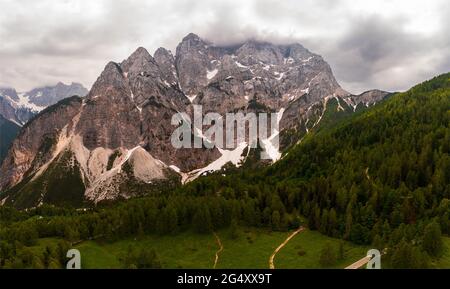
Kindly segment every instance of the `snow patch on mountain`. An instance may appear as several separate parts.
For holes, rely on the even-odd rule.
[[[193,100],[194,101],[197,96],[197,94],[193,94],[195,95],[186,95],[186,96],[192,104]]]
[[[265,156],[269,158],[274,162],[278,161],[281,157],[281,153],[279,149],[279,145],[274,145],[279,142],[279,130],[274,130],[272,134],[269,138],[261,140],[262,148],[264,149],[263,154],[264,152]],[[283,116],[285,109],[281,108],[279,112],[277,114],[277,124],[278,128]]]
[[[181,173],[181,169],[174,165],[170,165],[169,167],[173,170],[178,173]]]
[[[244,150],[249,145],[245,142],[241,142],[234,150],[226,150],[218,148],[219,152],[221,153],[221,157],[220,157],[205,167],[197,170],[195,170],[189,173],[189,177],[186,181],[188,182],[193,180],[206,173],[213,172],[221,170],[223,166],[230,162],[235,166],[238,167],[240,166],[245,158],[243,155]]]
[[[39,106],[35,104],[30,101],[29,96],[26,95],[26,93],[17,93],[18,99],[19,100],[16,100],[12,98],[8,95],[4,95],[4,96],[11,104],[17,108],[27,108],[33,111],[34,112],[39,112],[46,108],[44,107],[46,106]]]
[[[21,127],[24,125],[18,122],[12,118],[9,118],[11,119],[7,119],[20,127]]]
[[[235,61],[235,62],[238,67],[248,69],[248,66],[246,66],[241,63],[237,61]]]
[[[214,70],[209,71],[211,70],[207,70],[207,79],[210,80],[217,74],[218,70],[219,69],[212,69]]]
[[[277,75],[276,79],[279,81],[283,78],[285,73],[284,72],[280,73],[277,72],[273,74]]]

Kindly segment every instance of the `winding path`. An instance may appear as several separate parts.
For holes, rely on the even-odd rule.
[[[270,257],[269,261],[269,265],[270,269],[275,269],[274,262],[275,255],[290,241],[293,237],[305,229],[304,227],[300,227],[299,229],[295,231],[290,235],[288,237],[284,242],[277,247]]]
[[[217,265],[219,258],[220,253],[223,251],[223,245],[218,235],[215,232],[213,233],[216,239],[218,246],[219,244],[219,249],[220,250],[216,251],[215,255],[215,259],[213,268],[215,269]]]
[[[371,259],[371,256],[367,256],[346,267],[345,269],[358,269],[362,267],[368,263]]]

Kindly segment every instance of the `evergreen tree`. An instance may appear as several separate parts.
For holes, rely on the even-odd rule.
[[[429,259],[427,255],[423,253],[416,247],[409,243],[403,240],[394,248],[392,255],[390,259],[391,266],[394,268],[403,269],[420,269],[429,267]]]
[[[280,213],[278,211],[274,211],[272,215],[272,229],[276,231],[279,231],[281,227],[281,220]]]
[[[349,239],[351,231],[352,231],[353,219],[352,213],[352,209],[351,204],[349,204],[346,211],[346,215],[345,230],[344,237],[345,239]]]
[[[339,241],[338,247],[337,258],[339,260],[343,260],[345,257],[345,245],[343,241]]]
[[[323,234],[327,234],[328,232],[328,210],[326,209],[325,208],[322,212],[321,220],[320,225],[319,231]]]
[[[71,224],[67,224],[65,227],[64,232],[64,238],[68,241],[73,243],[74,242],[78,241],[80,237],[78,230],[72,225]]]
[[[330,211],[329,215],[328,226],[328,231],[327,233],[332,236],[336,236],[335,231],[336,233],[337,221],[337,216],[336,211],[333,207]]]
[[[44,269],[46,268],[44,264],[41,259],[37,256],[34,256],[32,262],[32,266],[30,266],[34,269]]]
[[[236,239],[239,238],[240,234],[239,230],[238,221],[234,218],[233,218],[230,225],[230,236],[232,239]]]
[[[211,232],[212,226],[211,220],[211,216],[209,211],[205,204],[201,204],[197,209],[194,215],[193,220],[193,225],[195,229],[198,233],[206,233]]]
[[[442,253],[443,249],[443,243],[442,236],[439,224],[437,222],[433,221],[433,222],[427,225],[424,232],[423,241],[423,245],[422,243],[423,248],[430,256],[437,257]]]
[[[62,269],[62,267],[58,260],[53,258],[51,258],[49,262],[49,264],[47,268],[50,269]]]

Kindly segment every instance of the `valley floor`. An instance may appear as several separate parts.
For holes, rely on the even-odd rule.
[[[213,268],[216,256],[219,249],[217,241],[214,234],[199,234],[191,232],[185,232],[174,235],[165,236],[147,235],[140,238],[123,240],[111,243],[96,241],[86,241],[74,246],[81,252],[82,268],[123,268],[122,261],[127,252],[129,247],[136,248],[153,248],[157,253],[163,268]],[[283,243],[292,232],[272,232],[265,229],[241,228],[237,238],[232,238],[229,230],[222,230],[216,233],[223,245],[223,250],[219,252],[216,268],[220,269],[229,268],[255,268],[265,269],[269,268],[269,259],[279,245]],[[319,262],[321,251],[327,242],[331,243],[337,252],[339,240],[325,236],[315,231],[305,229],[287,242],[285,246],[277,252],[274,261],[275,268],[322,268]],[[344,242],[345,254],[343,259],[338,261],[330,268],[343,268],[364,256],[368,248]],[[40,250],[48,244],[56,243],[56,239],[40,239],[35,249]]]
[[[218,255],[216,268],[221,269],[268,269],[270,257],[278,246],[284,242],[292,232],[272,232],[265,229],[241,228],[238,238],[232,238],[229,230],[222,230],[216,233],[220,239],[224,249],[220,251],[215,234],[199,234],[191,232],[185,232],[170,236],[147,235],[140,238],[123,240],[111,243],[96,241],[86,241],[74,246],[81,252],[82,268],[86,269],[105,268],[123,268],[123,260],[129,248],[153,248],[157,253],[163,268],[196,268],[213,269],[216,258],[216,251]],[[330,243],[337,253],[340,240],[322,235],[318,232],[305,229],[297,234],[278,251],[274,259],[275,269],[292,269],[325,268],[319,263],[321,252],[326,243]],[[326,268],[344,268],[363,257],[370,248],[366,246],[360,246],[344,241],[344,257]],[[433,268],[450,268],[450,237],[443,237],[446,248],[444,255],[438,260],[433,262]],[[34,250],[41,251],[47,244],[56,243],[57,239],[48,238],[40,239]]]

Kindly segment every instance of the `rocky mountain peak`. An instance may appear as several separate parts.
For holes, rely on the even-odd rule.
[[[172,53],[168,50],[162,47],[160,47],[155,51],[154,56],[155,61],[160,65],[164,63],[171,63],[173,64],[175,59]]]
[[[155,72],[154,71],[158,69],[156,67],[155,69],[156,63],[154,59],[145,48],[139,47],[136,51],[131,54],[126,60],[121,63],[121,68],[124,72],[129,74],[135,76],[139,74]]]
[[[371,105],[373,105],[379,102],[385,98],[389,93],[389,92],[384,91],[376,89],[366,91],[358,95],[352,95],[349,99],[355,109],[358,104],[361,104],[367,107]]]
[[[318,124],[325,112],[329,100],[335,99],[341,107],[346,105],[341,100],[353,105],[353,98],[339,86],[329,66],[321,56],[312,53],[299,44],[279,45],[251,40],[231,47],[220,47],[203,40],[191,32],[177,45],[175,58],[166,48],[158,48],[152,57],[145,48],[140,47],[121,63],[109,62],[93,86],[87,98],[74,103],[67,109],[35,118],[30,127],[43,128],[54,122],[58,124],[58,129],[50,131],[43,129],[28,130],[20,135],[1,170],[0,186],[7,189],[22,181],[27,171],[40,174],[53,162],[61,161],[66,151],[70,152],[72,164],[78,164],[84,188],[84,196],[95,201],[122,196],[122,185],[133,177],[148,183],[155,177],[166,177],[165,171],[173,166],[185,180],[194,178],[208,171],[211,166],[216,170],[229,161],[235,164],[239,163],[242,153],[230,161],[230,151],[226,150],[200,148],[196,149],[175,149],[171,142],[171,135],[175,128],[171,123],[172,116],[179,111],[192,115],[192,104],[203,105],[203,113],[214,112],[223,115],[230,112],[279,112],[280,138],[295,131],[295,137],[304,134]],[[46,154],[46,158],[37,164],[35,160],[48,133],[53,145]],[[365,93],[355,100],[366,104],[370,98],[380,98],[380,93]],[[263,150],[270,151],[272,160],[276,162],[282,154],[277,148],[271,148],[269,143]],[[192,134],[196,137],[202,137],[194,128]],[[126,167],[131,176],[122,174]],[[295,143],[299,139],[290,139],[288,143]],[[141,159],[148,159],[148,162],[136,162]],[[28,158],[20,159],[24,154]]]
[[[208,47],[207,43],[191,32],[190,34],[183,38],[182,42],[177,46],[176,51],[175,64],[177,69],[180,87],[186,95],[191,96],[195,95],[199,92],[199,88],[205,86],[208,82],[206,69],[210,61],[208,54]]]
[[[286,46],[286,57],[291,58],[295,60],[305,60],[309,58],[310,57],[319,57],[321,56],[312,53],[307,49],[300,44],[299,43],[295,43]]]
[[[185,42],[191,42],[189,41],[196,42],[201,42],[203,41],[197,34],[190,32],[192,33],[187,34],[186,36],[182,38],[182,43]]]
[[[56,103],[61,100],[75,95],[83,97],[88,94],[88,90],[80,84],[72,82],[71,84],[67,85],[62,82],[59,82],[52,86],[46,86],[35,88],[27,92],[18,92],[13,88],[0,88],[0,114],[19,125],[23,125],[36,114],[47,107]]]
[[[278,64],[282,63],[284,57],[280,48],[270,43],[264,42],[252,41],[248,41],[241,46],[236,52],[238,59],[242,61],[244,65],[252,65],[256,64],[260,62],[267,64]]]
[[[88,99],[95,99],[101,96],[114,96],[116,91],[120,91],[122,93],[128,94],[127,92],[126,85],[123,79],[124,78],[122,70],[120,66],[116,63],[111,61],[105,67],[103,71],[97,80],[94,84],[88,96]],[[112,95],[111,92],[115,92]]]
[[[176,49],[176,55],[178,56],[189,52],[193,53],[197,53],[202,55],[207,50],[210,43],[196,35],[197,34],[190,33],[182,39],[182,40],[179,44]]]
[[[140,47],[139,46],[131,56],[138,56],[140,55],[146,57],[150,56],[150,55],[146,48],[145,48],[141,46]]]
[[[19,100],[19,98],[17,92],[14,88],[0,88],[0,97],[8,97],[14,100]]]
[[[61,100],[75,95],[83,97],[88,93],[88,90],[78,83],[72,83],[67,85],[62,82],[58,82],[55,86],[47,86],[36,88],[24,94],[24,96],[28,98],[30,102],[38,106],[42,107],[46,107],[54,104]]]
[[[166,82],[173,86],[178,86],[178,78],[175,66],[175,59],[172,53],[168,50],[162,47],[161,47],[156,50],[154,54],[154,58],[160,69],[163,75]]]

